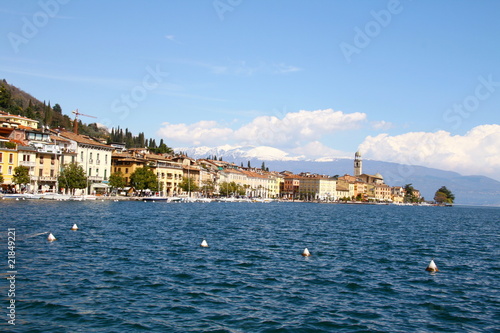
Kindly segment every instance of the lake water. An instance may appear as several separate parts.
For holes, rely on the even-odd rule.
[[[500,331],[500,208],[472,207],[414,207],[288,203],[228,203],[100,202],[4,201],[0,202],[1,223],[2,277],[7,277],[7,228],[16,228],[15,326],[8,324],[9,285],[4,278],[0,285],[2,316],[0,330],[16,332],[358,332],[490,332]],[[432,258],[440,270],[436,273],[426,273],[425,269]],[[49,230],[58,239],[51,243],[46,240]],[[312,257],[302,257],[301,252],[307,247]],[[206,238],[209,248],[200,247],[201,240]],[[80,230],[71,232],[72,223],[77,223]]]

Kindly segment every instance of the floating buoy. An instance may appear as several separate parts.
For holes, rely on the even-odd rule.
[[[75,230],[74,231],[78,230],[78,227],[76,223],[72,226],[71,230]]]
[[[309,257],[307,256],[311,256],[311,254],[307,248],[305,248],[302,254],[302,256]]]
[[[437,266],[434,261],[435,260],[431,260],[431,261],[428,266],[427,265],[426,271],[433,272],[437,272],[438,270]]]
[[[47,240],[51,242],[56,240],[56,239],[52,233],[49,233],[49,235],[47,239]]]
[[[204,238],[202,242],[200,245],[202,247],[209,247],[209,246],[206,240]]]

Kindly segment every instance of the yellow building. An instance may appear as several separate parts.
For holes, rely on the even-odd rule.
[[[144,156],[148,161],[149,164],[156,174],[161,187],[160,195],[165,196],[174,196],[178,195],[182,190],[178,187],[182,180],[184,172],[181,164],[173,161],[161,155],[148,154]]]
[[[383,201],[387,202],[392,201],[391,188],[391,187],[385,184],[378,184],[374,186],[374,192],[375,200],[379,201]]]
[[[3,190],[12,189],[14,185],[13,182],[14,169],[18,164],[18,158],[17,145],[9,140],[0,138],[0,173],[2,174],[3,178],[2,186]]]
[[[271,198],[279,198],[280,194],[281,183],[285,182],[284,181],[284,177],[281,175],[277,173],[267,173],[268,179],[268,197]]]
[[[111,166],[112,173],[116,173],[120,172],[125,179],[126,184],[129,184],[131,175],[135,172],[135,170],[144,166],[148,164],[146,159],[138,157],[136,157],[129,153],[113,153],[111,160],[112,168]]]
[[[17,115],[12,115],[6,112],[2,111],[0,111],[0,122],[3,122],[13,124],[17,124],[35,129],[39,128],[38,127],[38,121],[32,119]]]

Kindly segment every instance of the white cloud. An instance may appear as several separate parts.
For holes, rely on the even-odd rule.
[[[246,144],[252,144],[278,146],[296,146],[305,141],[309,141],[318,140],[322,137],[333,132],[353,129],[358,128],[366,121],[366,113],[354,113],[348,114],[330,109],[325,110],[307,111],[303,111],[288,113],[281,119],[274,116],[263,116],[255,118],[252,122],[243,126],[235,132],[236,138]]]
[[[302,69],[298,67],[284,64],[285,63],[279,63],[281,64],[274,65],[275,69],[275,73],[280,74],[284,74],[301,71]]]
[[[167,122],[163,123],[158,132],[158,135],[169,140],[181,143],[185,143],[193,145],[210,145],[219,144],[222,142],[227,142],[233,132],[230,128],[221,127],[214,121],[202,121],[189,125],[183,124],[171,124]]]
[[[378,130],[388,130],[394,127],[393,123],[384,121],[383,120],[381,121],[372,121],[371,124],[373,129]]]
[[[419,165],[454,171],[467,175],[484,174],[499,180],[500,174],[500,125],[479,125],[462,136],[454,135],[442,130],[433,133],[425,132],[412,132],[391,137],[387,134],[381,134],[374,137],[368,136],[359,147],[364,157],[380,160],[415,165]]]
[[[333,132],[358,128],[366,121],[366,113],[354,113],[348,114],[330,109],[325,110],[303,111],[288,113],[281,119],[275,116],[260,116],[255,118],[250,122],[235,130],[221,125],[214,121],[202,121],[192,124],[178,124],[164,123],[158,132],[159,136],[178,143],[193,145],[206,145],[226,143],[234,143],[243,145],[264,146],[295,148],[308,142],[318,140],[324,136]]]

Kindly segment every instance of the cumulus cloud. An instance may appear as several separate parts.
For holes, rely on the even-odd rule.
[[[189,125],[183,124],[171,124],[167,122],[163,123],[158,133],[159,136],[176,142],[194,145],[208,145],[219,144],[227,141],[233,132],[233,130],[229,128],[221,127],[214,121],[202,121]]]
[[[325,110],[303,111],[288,113],[281,119],[274,116],[263,116],[255,118],[252,122],[243,126],[235,132],[235,137],[247,144],[252,144],[282,146],[298,146],[300,142],[307,141],[318,140],[325,135],[337,131],[354,129],[360,127],[366,120],[366,114],[357,112],[348,114],[330,109]]]
[[[268,146],[287,148],[295,148],[308,142],[318,140],[324,136],[333,132],[359,128],[366,120],[366,113],[347,113],[326,109],[327,110],[303,111],[288,113],[282,118],[274,116],[262,116],[255,118],[250,122],[236,129],[222,126],[214,121],[202,121],[192,124],[179,124],[163,123],[157,135],[178,143],[193,145],[206,145],[226,143],[233,143],[245,145]]]
[[[432,133],[428,132],[414,132],[393,136],[382,134],[373,137],[369,135],[359,147],[364,156],[369,158],[413,165],[419,165],[454,171],[467,175],[483,174],[500,180],[500,125],[481,125],[474,128],[464,135],[453,135],[443,130]]]

